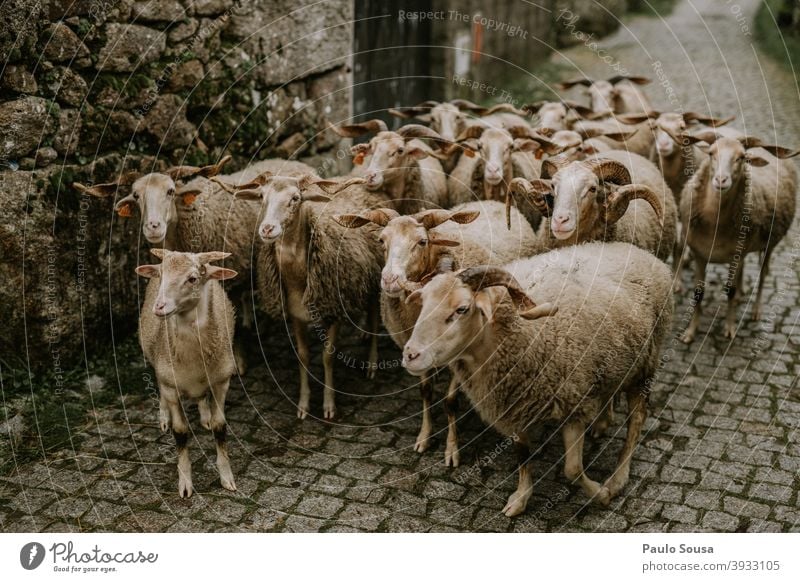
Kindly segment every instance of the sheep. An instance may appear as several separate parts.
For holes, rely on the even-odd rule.
[[[562,100],[560,101],[540,101],[522,106],[522,111],[534,114],[539,118],[534,128],[540,133],[546,136],[545,130],[557,131],[569,129],[574,122],[592,113],[591,108],[583,106],[573,101]]]
[[[627,151],[647,158],[652,150],[655,139],[655,134],[648,120],[637,124],[632,128],[634,116],[630,116],[610,116],[588,120],[578,120],[572,124],[571,129],[582,134],[595,134],[594,143],[601,142],[605,144],[608,149],[615,149]],[[615,138],[609,136],[619,136]]]
[[[597,128],[582,128],[581,131],[571,130],[557,130],[548,138],[562,150],[558,155],[559,159],[572,161],[581,160],[591,155],[607,152],[616,149],[608,145],[608,141],[597,139],[601,137],[615,141],[624,141],[633,133],[619,133],[609,132],[605,129]]]
[[[230,267],[241,273],[250,273],[255,229],[259,207],[253,204],[233,204],[229,196],[220,195],[222,187],[206,179],[216,176],[218,180],[231,184],[246,182],[264,172],[313,172],[312,168],[300,162],[277,159],[259,161],[238,172],[223,177],[218,174],[231,156],[226,156],[218,164],[202,167],[180,166],[140,176],[134,173],[125,174],[119,181],[108,184],[100,184],[89,187],[76,183],[74,187],[85,194],[103,198],[112,196],[120,190],[129,192],[115,203],[115,209],[120,216],[131,217],[134,208],[138,208],[142,219],[142,233],[150,245],[186,252],[199,252],[221,249],[232,252]],[[243,316],[242,327],[249,328],[251,323],[248,296],[248,277],[228,289]]]
[[[537,239],[531,227],[516,209],[511,216],[512,230],[501,229],[504,213],[503,205],[495,201],[481,201],[460,205],[448,211],[430,210],[410,216],[401,216],[392,209],[377,209],[356,214],[333,217],[341,225],[350,228],[358,228],[368,224],[375,224],[383,228],[380,236],[385,248],[385,263],[381,278],[381,310],[384,326],[400,349],[407,342],[419,312],[418,307],[405,301],[409,291],[418,288],[439,269],[483,265],[500,265],[520,256],[529,256],[538,250]],[[459,466],[458,438],[456,429],[457,377],[453,373],[445,402],[448,424],[445,457],[446,466]],[[414,446],[415,451],[423,454],[429,447],[432,428],[431,411],[432,389],[428,375],[421,379],[420,388],[422,400],[422,424]]]
[[[557,154],[561,149],[547,138],[528,128],[488,128],[475,126],[468,129],[458,137],[455,147],[450,147],[450,152],[458,149],[464,151],[455,169],[448,178],[448,189],[450,193],[450,200],[453,205],[461,204],[475,200],[482,193],[485,200],[504,200],[507,187],[511,180],[516,177],[531,179],[538,177],[540,162],[536,159],[543,153]],[[535,229],[541,220],[541,216],[535,208],[529,205],[524,205],[519,208]]]
[[[582,161],[568,162],[557,157],[545,160],[542,166],[542,179],[532,181],[516,179],[511,182],[507,199],[507,207],[518,197],[524,197],[550,220],[540,226],[539,235],[545,248],[556,248],[596,240],[629,242],[651,252],[664,261],[676,251],[676,235],[677,209],[671,192],[655,166],[647,160],[634,154],[615,150],[592,156]]]
[[[230,253],[222,252],[185,253],[153,248],[150,253],[163,260],[160,264],[138,266],[135,273],[149,279],[139,320],[140,345],[148,362],[154,368],[160,395],[160,427],[165,433],[171,426],[178,453],[178,490],[180,497],[190,497],[193,492],[190,457],[188,451],[188,427],[183,402],[190,399],[197,402],[203,427],[212,430],[216,441],[217,465],[222,487],[231,491],[237,491],[226,446],[225,402],[231,378],[236,372],[237,367],[232,345],[234,330],[234,308],[219,282],[237,276],[236,271],[209,264],[228,257]]]
[[[702,160],[702,152],[692,145],[695,141],[686,136],[687,124],[696,123],[718,128],[733,120],[734,116],[722,119],[707,116],[691,112],[678,113],[654,111],[647,115],[621,115],[616,118],[625,123],[648,123],[654,134],[654,140],[648,158],[657,163],[665,180],[672,190],[678,204],[680,203],[680,195],[684,185],[699,166]]]
[[[344,193],[345,189],[365,183],[361,177],[343,181],[323,180],[312,174],[300,173],[278,176],[266,172],[250,183],[227,189],[237,198],[262,201],[257,231],[263,242],[256,257],[256,277],[261,306],[266,313],[277,320],[288,316],[292,324],[300,367],[300,396],[297,408],[297,417],[305,420],[310,410],[310,392],[308,374],[310,355],[307,328],[311,323],[324,343],[323,361],[324,371],[323,418],[331,421],[336,414],[333,372],[337,333],[341,324],[360,312],[368,312],[372,338],[369,357],[369,376],[374,377],[377,355],[378,285],[383,255],[374,227],[358,231],[342,231],[331,218],[333,214],[350,212],[387,204],[388,200],[361,188]]]
[[[417,124],[406,125],[395,131],[389,131],[385,123],[378,118],[362,123],[329,127],[341,137],[358,137],[374,131],[378,133],[369,142],[353,145],[351,150],[354,155],[354,165],[362,165],[366,156],[371,156],[365,170],[355,170],[354,175],[366,178],[366,189],[375,193],[384,192],[390,197],[396,210],[403,213],[413,213],[429,208],[444,208],[449,207],[446,177],[439,159],[443,154],[435,151],[421,140],[430,139],[438,145],[449,143],[431,129]]]
[[[644,92],[637,87],[649,84],[651,80],[644,77],[619,75],[606,80],[592,80],[585,78],[559,83],[555,86],[561,90],[567,90],[579,85],[586,87],[591,100],[591,109],[598,114],[627,113],[646,113],[652,110],[650,102]]]
[[[526,433],[534,423],[549,420],[560,422],[566,451],[565,476],[578,483],[590,498],[606,507],[628,482],[631,459],[647,414],[647,398],[659,361],[659,349],[670,328],[672,315],[671,278],[668,268],[652,255],[629,244],[595,242],[519,260],[504,267],[478,267],[438,275],[407,299],[420,304],[420,314],[403,352],[403,366],[416,377],[442,365],[456,369],[463,390],[483,420],[516,442],[519,455],[519,483],[502,512],[511,518],[525,511],[533,486],[531,456]],[[629,399],[627,435],[615,471],[602,485],[585,475],[582,456],[585,427],[602,414],[620,391]]]
[[[709,262],[730,264],[725,287],[728,301],[724,332],[726,338],[733,339],[736,334],[736,306],[742,282],[744,259],[749,252],[760,252],[760,266],[758,289],[751,316],[754,321],[760,319],[763,284],[769,272],[769,264],[772,252],[791,226],[796,210],[797,171],[793,164],[780,161],[800,154],[782,147],[764,144],[759,139],[746,136],[731,138],[710,131],[697,135],[697,145],[706,150],[708,154],[696,172],[686,184],[681,195],[682,243],[691,249],[694,263],[694,309],[691,321],[681,339],[686,343],[692,343],[698,329],[704,292],[706,267]],[[676,281],[676,292],[682,289]]]

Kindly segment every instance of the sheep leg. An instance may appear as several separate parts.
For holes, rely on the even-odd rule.
[[[589,498],[604,506],[609,505],[611,497],[608,490],[597,482],[588,478],[584,471],[583,462],[583,451],[585,427],[581,422],[566,422],[562,430],[562,435],[565,448],[565,460],[564,475],[572,482],[577,482]]]
[[[208,396],[207,395],[200,398],[197,403],[200,417],[200,422],[202,427],[206,429],[211,430],[211,410],[209,404]]]
[[[629,479],[631,459],[640,437],[647,415],[647,396],[641,392],[627,393],[628,409],[628,420],[626,440],[619,457],[618,464],[612,476],[605,482],[604,487],[608,489],[611,498],[617,496],[625,486]]]
[[[512,493],[503,509],[503,513],[508,517],[514,517],[524,512],[533,491],[533,483],[531,453],[527,437],[515,437],[515,445],[517,453],[518,471],[518,486],[516,491]]]
[[[165,433],[170,429],[171,425],[170,414],[170,410],[167,402],[164,396],[163,391],[160,390],[159,399],[159,423],[161,431]]]
[[[225,403],[230,381],[228,380],[212,387],[210,426],[215,438],[217,457],[217,467],[219,472],[222,487],[231,491],[236,491],[236,487],[230,463],[226,442],[227,426],[224,409],[225,409]]]
[[[448,420],[448,430],[445,453],[445,465],[455,467],[459,466],[460,458],[458,447],[457,421],[458,405],[458,380],[456,374],[453,373],[445,400],[445,408]]]
[[[733,339],[736,334],[736,310],[742,281],[743,267],[743,259],[736,264],[734,273],[729,275],[730,279],[726,289],[728,299],[724,334],[726,338]]]
[[[707,264],[707,259],[695,252],[694,261],[694,306],[691,320],[688,327],[681,338],[683,342],[687,344],[693,341],[699,326],[702,309],[702,303],[705,285],[705,276]]]
[[[425,452],[430,447],[430,437],[432,430],[431,401],[432,399],[432,380],[430,376],[426,374],[420,381],[420,393],[423,407],[422,414],[422,424],[416,440],[414,450],[419,453]]]
[[[333,420],[336,414],[334,381],[333,376],[336,346],[335,343],[339,324],[336,322],[329,326],[323,352],[324,379],[325,383],[323,395],[323,409],[324,419],[329,420]]]
[[[310,352],[306,324],[298,319],[292,318],[293,329],[295,338],[297,354],[299,362],[300,380],[300,395],[297,415],[301,420],[306,418],[310,409],[310,391],[308,373],[310,362]]]
[[[370,306],[368,314],[368,325],[370,338],[370,344],[368,362],[367,379],[374,379],[376,375],[378,355],[378,332],[380,317],[379,308],[379,304],[376,300]]]
[[[593,438],[599,438],[603,436],[614,421],[614,396],[612,395],[605,406],[592,425],[592,429],[591,433]]]
[[[773,247],[769,247],[765,251],[761,262],[757,294],[751,317],[753,321],[759,320],[761,316],[761,307],[762,293],[765,280],[768,276],[769,272],[769,264]]]
[[[688,229],[686,225],[682,225],[680,236],[681,242],[676,241],[676,246],[673,252],[673,262],[674,266],[673,275],[674,279],[673,288],[674,293],[682,294],[685,290],[681,278],[682,270],[687,260],[687,256],[689,251],[687,236]]]
[[[193,488],[191,472],[191,463],[188,451],[188,423],[176,389],[162,387],[161,390],[169,410],[171,418],[173,436],[175,440],[177,452],[178,484],[178,493],[181,498],[189,498],[193,492]]]

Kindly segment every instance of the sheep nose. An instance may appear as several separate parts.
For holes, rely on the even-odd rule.
[[[390,274],[384,273],[382,276],[383,283],[387,286],[394,284],[398,280],[399,276],[396,274]]]
[[[161,226],[161,222],[159,221],[149,221],[148,223],[148,227],[152,230],[156,230],[160,228]]]
[[[274,230],[274,225],[263,225],[260,230],[262,236],[266,237],[270,235]]]
[[[713,186],[718,189],[724,189],[730,187],[731,180],[729,176],[720,176],[714,175],[712,182]]]
[[[569,216],[565,214],[555,214],[552,219],[554,224],[559,226],[565,224],[569,221]]]
[[[412,361],[417,359],[420,355],[420,351],[414,351],[414,350],[410,348],[406,348],[406,358],[408,361]]]

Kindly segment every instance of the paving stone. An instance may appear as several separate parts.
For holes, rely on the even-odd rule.
[[[718,532],[731,531],[735,531],[740,520],[735,516],[717,511],[710,511],[705,513],[702,520],[701,525]]]
[[[343,500],[333,497],[315,494],[306,494],[296,508],[297,512],[308,516],[324,518],[331,518],[343,507],[345,502]]]

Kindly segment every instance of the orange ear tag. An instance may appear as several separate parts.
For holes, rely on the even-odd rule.
[[[183,194],[182,200],[184,205],[188,206],[192,205],[195,201],[197,197],[197,194],[193,193],[188,193],[184,195]]]
[[[364,152],[359,152],[353,159],[353,163],[356,165],[360,165],[362,164],[364,160],[365,154]]]
[[[464,153],[467,157],[472,158],[476,155],[474,151],[468,148],[464,148]]]
[[[536,150],[535,155],[535,159],[540,160],[542,159],[544,152],[542,148],[540,148]]]
[[[120,207],[118,211],[118,215],[122,217],[130,217],[132,216],[132,212],[131,205],[126,203],[126,204]]]

